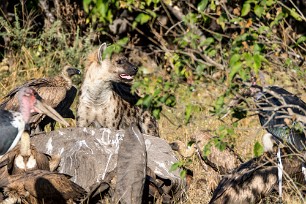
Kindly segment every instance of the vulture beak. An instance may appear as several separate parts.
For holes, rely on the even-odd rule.
[[[45,114],[56,121],[66,126],[67,128],[69,125],[69,123],[55,110],[50,106],[43,102],[39,99],[37,99],[35,104],[34,106],[36,111],[40,113],[44,113]]]
[[[68,74],[69,77],[76,75],[80,75],[81,73],[82,72],[78,69],[73,67],[68,67],[70,68],[66,68],[68,69],[66,70]]]

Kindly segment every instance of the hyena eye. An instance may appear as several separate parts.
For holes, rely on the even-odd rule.
[[[120,65],[123,64],[124,64],[124,59],[119,59],[115,62]]]

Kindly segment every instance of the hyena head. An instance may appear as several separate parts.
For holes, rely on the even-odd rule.
[[[102,78],[105,80],[116,82],[127,82],[132,81],[134,76],[137,74],[138,68],[134,65],[130,63],[126,57],[122,54],[114,53],[110,56],[108,54],[106,55],[103,54],[107,48],[106,43],[103,43],[99,48],[98,50],[91,54],[88,58],[88,63],[86,67],[87,72],[89,71],[95,75],[96,75],[96,77]]]

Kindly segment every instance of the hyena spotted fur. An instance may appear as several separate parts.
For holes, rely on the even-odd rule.
[[[148,110],[145,110],[135,105],[138,96],[135,96],[130,93],[130,87],[129,82],[132,81],[138,70],[138,68],[129,62],[127,58],[122,54],[117,54],[115,53],[102,59],[103,53],[106,48],[106,44],[104,42],[100,47],[100,48],[88,56],[84,79],[81,88],[78,107],[77,108],[77,127],[84,127],[93,126],[98,128],[102,127],[114,129],[124,129],[130,126],[134,122],[138,125],[142,133],[160,137],[157,122]]]

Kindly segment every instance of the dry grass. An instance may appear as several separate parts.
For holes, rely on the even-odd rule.
[[[215,86],[210,86],[204,85],[198,89],[189,100],[201,105],[202,109],[201,111],[192,115],[192,119],[189,124],[185,125],[177,118],[182,118],[182,114],[184,114],[184,103],[180,103],[179,101],[185,101],[186,99],[184,95],[178,95],[178,106],[174,108],[164,108],[162,116],[159,122],[161,133],[161,137],[171,142],[177,139],[186,143],[191,140],[192,136],[202,131],[207,131],[214,135],[219,126],[225,123],[229,125],[233,122],[229,115],[222,123],[217,117],[212,116],[210,112],[211,106],[216,98],[222,92]],[[220,178],[223,175],[217,175],[211,171],[205,171],[201,164],[198,157],[194,155],[192,158],[192,163],[186,167],[193,171],[194,175],[190,188],[188,191],[188,198],[186,203],[208,203],[212,195],[212,192],[218,183]],[[254,145],[257,141],[261,144],[261,138],[265,131],[261,128],[257,114],[244,119],[239,122],[237,127],[234,127],[233,143],[236,151],[245,162],[254,156],[253,149]],[[286,189],[283,196],[284,203],[301,203],[300,199],[293,190],[292,186],[286,185]],[[271,200],[276,200],[278,195],[274,195],[275,199],[271,195]],[[266,200],[261,203],[271,203],[270,201]],[[182,93],[185,93],[184,88],[181,87]]]
[[[189,124],[185,125],[177,118],[183,118],[184,110],[184,105],[179,102],[187,100],[184,95],[178,95],[178,105],[174,109],[164,108],[162,116],[159,122],[161,133],[161,137],[170,142],[177,140],[182,141],[186,143],[191,140],[191,137],[202,131],[207,131],[214,135],[216,131],[222,123],[218,118],[213,116],[210,112],[211,106],[216,98],[221,92],[215,87],[204,86],[198,89],[189,100],[191,100],[195,103],[200,105],[202,110],[198,113],[194,113]],[[198,157],[194,155],[191,159],[193,162],[187,167],[193,171],[194,175],[188,194],[188,198],[186,203],[208,203],[212,195],[212,190],[218,183],[218,176],[210,171],[205,171],[201,165]],[[250,158],[252,155],[253,146],[260,136],[261,136],[259,123],[253,117],[241,122],[246,124],[240,124],[235,131],[237,140],[237,143],[243,145],[245,148],[238,150],[243,158]],[[183,90],[182,89],[182,93],[187,93]],[[210,89],[215,91],[206,91]],[[182,125],[181,128],[177,126]]]

